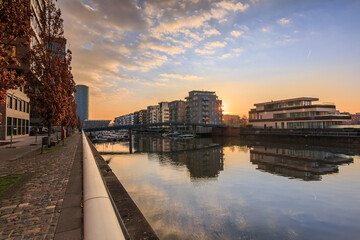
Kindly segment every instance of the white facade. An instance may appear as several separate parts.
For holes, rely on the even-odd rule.
[[[249,122],[253,127],[264,128],[326,128],[335,125],[339,125],[351,117],[345,114],[341,114],[336,110],[336,106],[332,104],[312,104],[313,101],[318,101],[318,98],[312,98],[303,97],[291,99],[254,104],[256,108],[249,111]]]

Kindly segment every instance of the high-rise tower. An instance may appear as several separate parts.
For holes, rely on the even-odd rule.
[[[89,119],[89,87],[85,85],[77,85],[76,88],[75,97],[75,101],[77,105],[77,114],[80,118],[81,122],[82,122]]]

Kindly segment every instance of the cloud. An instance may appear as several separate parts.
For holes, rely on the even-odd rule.
[[[242,35],[243,34],[245,33],[242,31],[235,31],[235,30],[231,32],[231,35],[235,37],[238,37]]]
[[[203,55],[206,54],[213,54],[216,52],[212,50],[197,49],[195,49],[195,52]]]
[[[269,26],[265,27],[263,27],[262,30],[262,32],[267,33],[271,31],[271,27]]]
[[[234,52],[238,54],[244,51],[243,49],[237,48],[238,49],[233,49]]]
[[[291,19],[281,18],[278,22],[278,23],[283,25],[288,24],[291,22]]]
[[[228,54],[224,54],[219,58],[224,59],[229,57],[233,54],[229,53],[226,53]]]
[[[207,49],[220,48],[224,47],[228,44],[225,42],[216,41],[214,42],[210,42],[206,44],[205,43],[205,48]]]
[[[165,78],[177,79],[189,81],[199,80],[203,80],[203,77],[201,77],[193,75],[188,75],[172,74],[161,74],[159,75]]]
[[[247,4],[242,4],[241,2],[235,3],[232,2],[234,1],[220,1],[222,2],[214,3],[215,6],[220,7],[229,11],[244,11],[250,6]]]
[[[217,30],[214,28],[213,29],[205,30],[204,31],[204,35],[209,36],[216,35],[220,35],[221,33]]]

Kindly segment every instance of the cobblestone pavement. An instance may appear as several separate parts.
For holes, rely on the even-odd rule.
[[[41,155],[39,150],[27,154],[15,160],[0,160],[0,176],[13,175],[21,175],[21,180],[12,187],[0,195],[0,239],[53,239],[60,213],[71,169],[77,148],[81,147],[80,134],[77,134],[67,139],[65,146],[60,143],[55,149],[46,151]]]

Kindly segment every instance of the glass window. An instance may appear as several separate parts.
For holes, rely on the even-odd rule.
[[[26,134],[29,134],[29,120],[26,120]]]
[[[11,117],[7,117],[7,136],[11,136],[12,122],[12,118]]]
[[[24,135],[26,131],[25,119],[23,119],[22,122],[22,134]]]
[[[13,122],[12,127],[13,131],[13,135],[17,135],[17,129],[16,131],[17,125],[17,118],[13,118]]]
[[[21,119],[18,119],[18,123],[17,128],[18,135],[21,135],[22,130]]]

